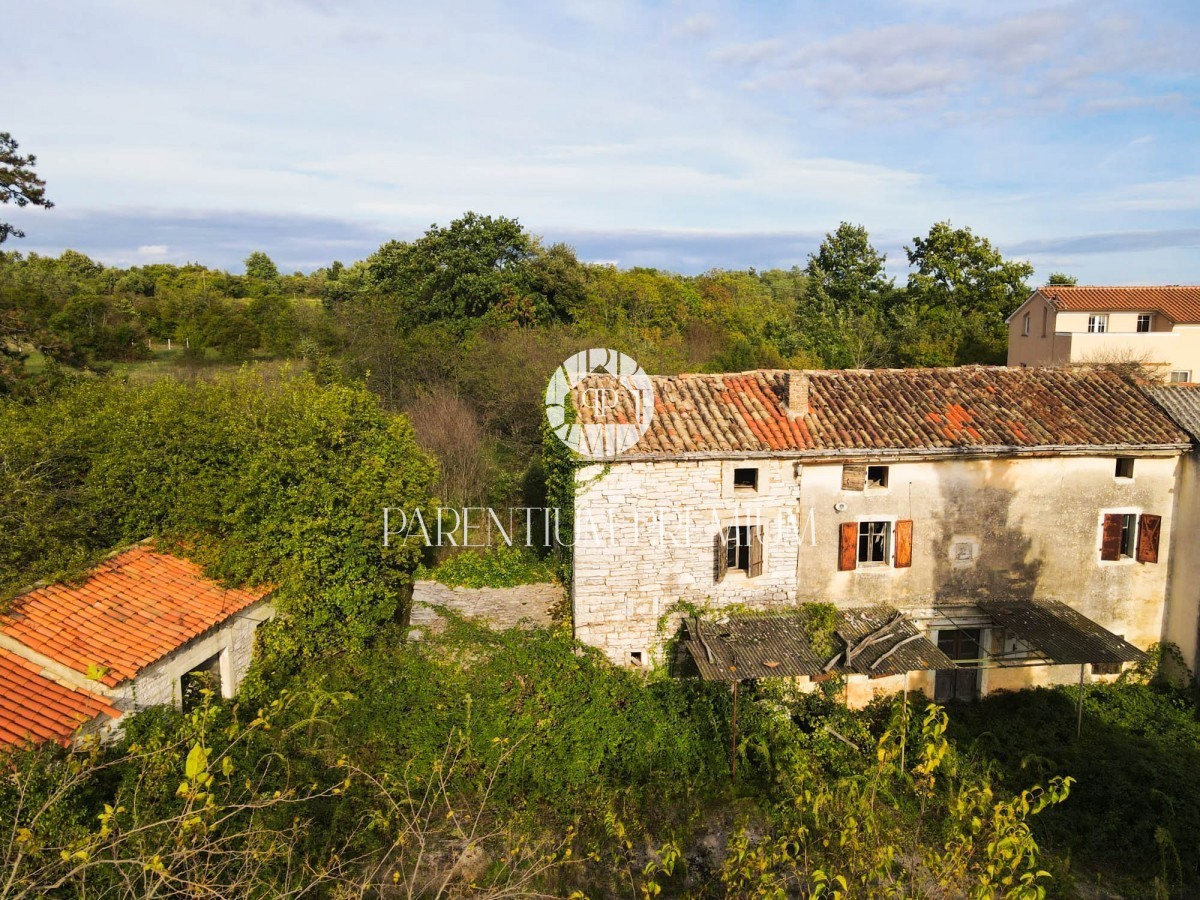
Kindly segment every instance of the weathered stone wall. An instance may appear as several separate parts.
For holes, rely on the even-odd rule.
[[[660,632],[659,618],[678,600],[718,607],[738,603],[767,608],[803,602],[886,603],[912,611],[981,598],[1058,598],[1142,648],[1161,638],[1172,533],[1173,489],[1179,457],[1139,458],[1133,479],[1116,479],[1113,456],[891,462],[886,489],[842,490],[842,463],[799,464],[792,460],[635,462],[583,468],[579,476],[573,607],[577,637],[603,649],[615,662],[629,663],[631,653],[651,654],[677,626],[677,616]],[[883,566],[838,572],[838,533],[843,521],[913,519],[912,566]],[[1143,512],[1163,516],[1160,563],[1102,562],[1099,557],[1101,519],[1105,511]],[[730,572],[719,584],[715,579],[713,538],[727,525],[759,521],[765,526],[764,569],[758,578]],[[1032,680],[1073,680],[1079,673],[1042,669],[987,673],[993,687],[1019,686]],[[750,492],[731,486],[734,467],[759,466],[759,490]],[[698,524],[685,539],[678,523],[689,518]],[[663,534],[654,522],[675,523]]]
[[[188,643],[178,650],[149,666],[132,681],[107,691],[117,708],[123,711],[133,711],[156,705],[169,704],[178,706],[181,701],[180,678],[219,653],[222,695],[229,699],[234,696],[249,667],[253,653],[255,632],[259,624],[275,614],[268,602],[261,602],[242,611],[218,627]]]
[[[564,595],[562,586],[553,582],[517,586],[509,588],[479,588],[449,587],[434,581],[417,581],[414,587],[413,606],[410,624],[417,629],[438,629],[442,623],[435,607],[443,606],[465,616],[481,619],[497,629],[505,629],[523,624],[542,626],[551,624],[554,607],[562,603]]]

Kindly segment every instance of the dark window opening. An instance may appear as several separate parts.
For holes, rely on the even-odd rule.
[[[860,522],[858,538],[858,564],[863,565],[887,565],[889,561],[891,522]]]
[[[733,483],[735,488],[742,488],[756,490],[758,486],[758,468],[734,468]]]
[[[629,662],[632,667],[641,667],[643,664],[643,655],[641,651],[631,651],[629,655]]]
[[[180,690],[183,709],[186,713],[202,705],[204,690],[211,690],[217,699],[222,695],[220,664],[220,653],[195,667],[180,678]]]
[[[1121,521],[1120,554],[1121,558],[1133,558],[1136,546],[1137,526],[1137,514],[1122,514]]]
[[[727,568],[731,570],[738,569],[749,572],[750,564],[750,536],[751,526],[730,526],[727,530]]]
[[[866,482],[868,488],[886,488],[888,484],[889,466],[867,466]]]
[[[1091,671],[1093,675],[1117,675],[1121,673],[1122,668],[1122,664],[1118,662],[1116,663],[1095,663],[1091,664]]]
[[[1131,479],[1134,477],[1134,458],[1118,458],[1116,462],[1115,477]]]
[[[1150,314],[1139,314],[1137,320],[1137,333],[1146,333],[1151,331],[1151,326],[1152,318]]]

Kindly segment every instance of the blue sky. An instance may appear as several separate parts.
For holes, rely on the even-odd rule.
[[[512,216],[549,241],[565,240],[585,259],[697,272],[705,269],[802,265],[825,233],[844,220],[866,225],[897,275],[905,272],[903,245],[941,219],[968,226],[1036,266],[1038,278],[1060,269],[1091,283],[1196,283],[1200,281],[1200,12],[1194,2],[947,2],[752,3],[559,0],[552,2],[365,3],[318,0],[60,2],[41,0],[5,9],[7,89],[0,124],[38,157],[55,210],[2,211],[29,233],[5,249],[56,253],[69,246],[114,264],[195,260],[237,271],[250,250],[264,249],[287,271],[362,258],[389,237],[410,238],[467,210]]]

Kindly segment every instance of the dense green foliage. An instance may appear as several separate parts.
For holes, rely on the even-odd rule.
[[[1099,873],[1107,883],[1133,896],[1194,896],[1200,885],[1200,725],[1194,693],[1160,684],[1127,684],[1086,687],[1083,732],[1076,740],[1076,688],[1041,689],[994,696],[952,712],[951,736],[998,764],[1002,782],[1010,787],[1054,773],[1076,778],[1070,802],[1040,818],[1035,829],[1040,841],[1082,872]]]
[[[190,385],[167,380],[136,388],[111,380],[86,381],[60,389],[54,396],[34,405],[0,401],[0,589],[10,592],[40,578],[75,570],[113,548],[151,537],[182,545],[216,575],[234,582],[278,584],[277,602],[294,626],[285,630],[292,654],[313,654],[331,647],[362,645],[385,622],[403,614],[404,585],[410,581],[418,550],[404,544],[382,547],[382,506],[414,508],[427,502],[436,466],[417,446],[407,422],[381,409],[377,399],[361,388],[317,384],[305,374],[271,380],[248,372]]]
[[[544,557],[525,547],[500,544],[478,552],[469,550],[451,555],[432,569],[419,568],[415,577],[429,578],[450,586],[462,586],[470,588],[493,587],[506,587],[552,581],[556,576],[556,567]]]
[[[0,886],[0,898],[39,896],[53,883],[61,896],[159,896],[177,892],[216,896],[371,896],[385,885],[390,896],[475,895],[774,897],[795,895],[1041,897],[1048,883],[1027,820],[1064,799],[1069,781],[1005,796],[945,739],[946,716],[935,707],[912,711],[893,703],[850,714],[836,698],[749,688],[742,695],[737,780],[730,781],[732,696],[724,685],[641,678],[555,631],[493,633],[453,621],[444,636],[425,643],[359,651],[304,668],[279,695],[261,690],[257,703],[205,707],[187,715],[157,709],[134,719],[121,748],[52,762],[53,751],[14,757],[0,793],[0,855],[13,880]]]

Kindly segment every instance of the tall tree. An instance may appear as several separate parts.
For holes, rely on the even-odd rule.
[[[513,298],[526,293],[526,265],[534,253],[534,242],[515,218],[484,216],[469,212],[446,227],[433,225],[422,237],[411,243],[392,241],[383,246],[367,260],[368,279],[376,289],[399,298],[404,303],[406,315],[420,320],[480,318],[494,308],[513,304]]]
[[[970,228],[954,228],[948,220],[933,225],[926,237],[915,237],[912,246],[905,248],[912,271],[908,277],[907,302],[926,316],[941,317],[949,332],[945,337],[953,346],[954,363],[1003,362],[1007,337],[1005,320],[1029,294],[1026,281],[1033,273],[1033,266],[1027,262],[1006,260],[988,239],[974,234]]]
[[[834,233],[829,232],[816,253],[810,254],[805,272],[807,278],[806,289],[799,316],[804,347],[832,366],[860,368],[882,365],[888,358],[888,342],[883,324],[887,305],[894,293],[894,280],[886,275],[886,256],[871,245],[867,231],[863,226],[842,222]]]
[[[36,157],[32,154],[23,156],[19,152],[18,142],[7,132],[0,132],[0,203],[14,203],[19,207],[34,205],[49,209],[54,204],[45,197],[45,182],[35,174]],[[0,222],[0,245],[9,237],[24,238],[24,232],[9,223]]]
[[[279,278],[279,272],[277,266],[266,253],[259,251],[254,251],[245,260],[245,270],[247,277],[262,281],[271,281]]]

